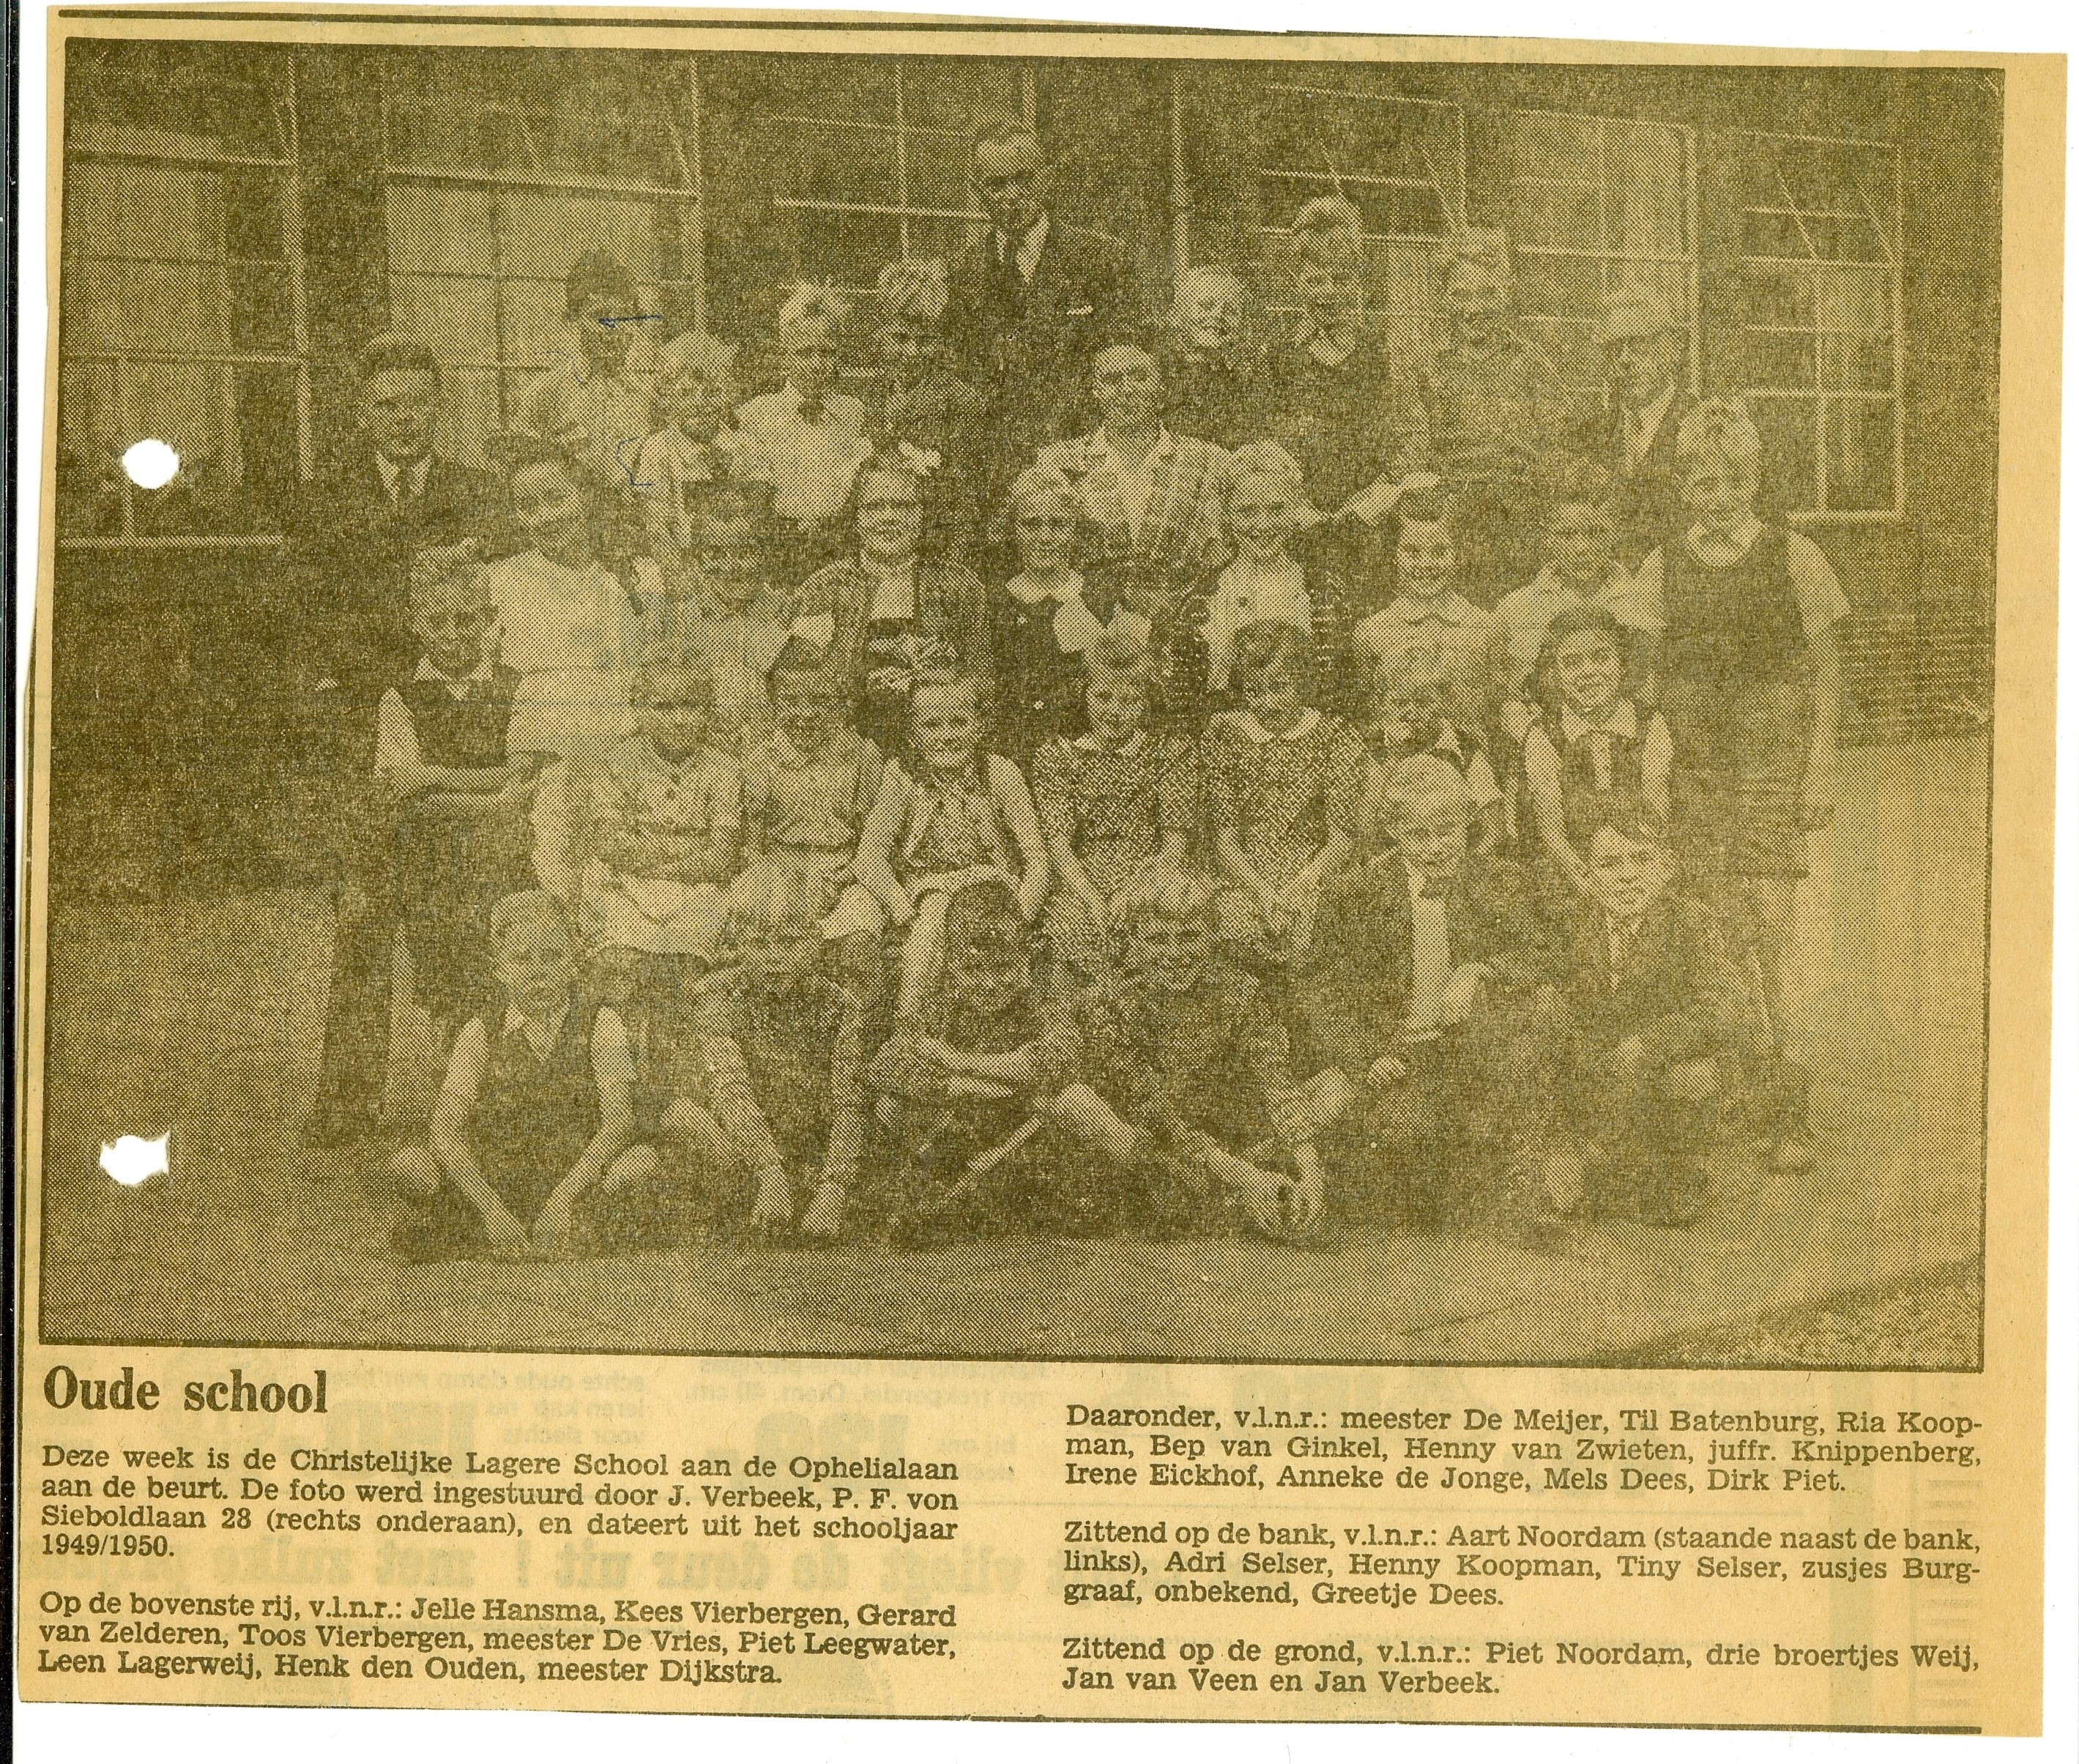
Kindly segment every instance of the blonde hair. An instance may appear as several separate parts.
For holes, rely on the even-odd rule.
[[[1378,809],[1391,823],[1406,821],[1424,807],[1444,807],[1462,821],[1470,823],[1475,808],[1466,778],[1447,759],[1426,753],[1409,756],[1394,768],[1380,796]]]
[[[876,299],[884,323],[907,318],[935,325],[943,318],[949,300],[947,268],[943,258],[898,259],[884,265],[876,280]]]
[[[1303,470],[1297,460],[1281,445],[1270,440],[1247,443],[1234,449],[1226,486],[1227,496],[1231,504],[1234,485],[1244,477],[1258,477],[1273,483],[1296,504],[1304,504],[1306,498]]]
[[[1759,431],[1744,403],[1736,399],[1716,398],[1702,400],[1687,413],[1680,424],[1676,443],[1677,463],[1684,466],[1702,461],[1717,459],[1737,472],[1752,473],[1759,470],[1762,444]]]

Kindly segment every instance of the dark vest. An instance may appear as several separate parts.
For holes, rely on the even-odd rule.
[[[1670,674],[1700,683],[1727,688],[1756,683],[1805,657],[1806,642],[1798,589],[1788,565],[1787,534],[1779,528],[1765,527],[1742,560],[1726,568],[1710,568],[1696,563],[1684,543],[1671,544],[1663,554],[1667,564],[1666,650]]]
[[[1585,737],[1569,743],[1563,735],[1562,718],[1556,711],[1547,711],[1539,721],[1558,759],[1561,798],[1571,838],[1584,846],[1589,832],[1584,823],[1590,808],[1601,792],[1591,742]],[[1610,772],[1612,792],[1635,796],[1642,790],[1643,755],[1651,713],[1638,713],[1634,718],[1638,733],[1629,738],[1610,733]]]
[[[470,683],[468,696],[457,700],[445,681],[407,678],[396,688],[413,721],[421,759],[429,765],[457,767],[487,767],[504,764],[506,737],[518,675],[502,664],[495,666],[489,680]]]
[[[483,1020],[487,1032],[488,1056],[475,1118],[474,1138],[482,1155],[485,1175],[518,1220],[531,1223],[558,1183],[567,1175],[600,1127],[600,1106],[591,1045],[598,1009],[574,1003],[546,1059],[538,1059],[522,1030],[501,1035],[502,1010]]]

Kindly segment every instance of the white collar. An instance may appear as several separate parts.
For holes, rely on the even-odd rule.
[[[1671,379],[1668,387],[1649,404],[1634,410],[1626,406],[1625,412],[1633,454],[1642,454],[1651,444],[1668,414],[1678,387]]]
[[[1091,734],[1086,733],[1076,737],[1072,745],[1083,752],[1094,753],[1111,752],[1121,757],[1136,755],[1144,746],[1148,738],[1145,729],[1136,729],[1124,746],[1115,750],[1105,749]]]
[[[1590,721],[1570,706],[1562,706],[1560,714],[1561,734],[1568,743],[1592,734],[1605,734],[1628,739],[1637,739],[1638,725],[1635,705],[1629,697],[1619,698],[1608,717],[1600,722]]]
[[[422,657],[412,677],[414,682],[437,682],[458,692],[467,683],[487,682],[493,677],[493,662],[486,656],[465,676],[454,676],[437,668],[428,658]]]
[[[1304,570],[1297,560],[1286,554],[1266,567],[1238,556],[1221,571],[1216,587],[1236,595],[1247,594],[1253,586],[1296,591],[1303,598],[1306,591]]]
[[[1685,546],[1699,562],[1706,561],[1699,547],[1707,546],[1713,554],[1727,550],[1732,554],[1728,562],[1735,562],[1743,558],[1765,528],[1759,516],[1751,513],[1731,532],[1722,534],[1708,534],[1701,522],[1692,525],[1685,533]]]
[[[1449,891],[1448,886],[1434,894],[1425,894],[1428,881],[1416,867],[1403,857],[1401,863],[1406,876],[1411,904],[1418,904],[1424,899],[1429,900],[1441,909]]]
[[[399,465],[377,449],[374,455],[378,470],[387,495],[395,496],[399,477],[408,479],[413,495],[423,494],[429,474],[433,454],[429,451],[408,466]]]
[[[1253,712],[1244,710],[1235,713],[1234,724],[1253,744],[1261,746],[1281,741],[1297,741],[1309,734],[1321,720],[1318,709],[1307,706],[1294,727],[1281,734],[1275,734],[1265,729]]]
[[[1019,236],[1014,248],[1011,248],[1011,236],[1005,228],[993,228],[998,264],[1002,264],[1008,248],[1014,259],[1022,280],[1031,280],[1051,231],[1051,216],[1043,209],[1038,219]]]
[[[1006,591],[1021,604],[1033,608],[1051,601],[1061,604],[1083,598],[1086,587],[1085,579],[1080,572],[1071,571],[1056,585],[1035,584],[1023,571],[1006,583]]]
[[[1437,738],[1426,750],[1432,753],[1444,753],[1462,759],[1465,757],[1457,728],[1446,723]]]

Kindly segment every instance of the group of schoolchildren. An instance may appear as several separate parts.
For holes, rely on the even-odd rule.
[[[797,290],[775,328],[784,383],[747,399],[734,346],[688,332],[656,352],[656,426],[614,479],[587,460],[582,433],[545,433],[507,458],[508,543],[427,548],[412,562],[408,615],[419,662],[381,700],[374,767],[415,998],[446,1062],[429,1126],[388,1165],[408,1206],[391,1241],[408,1258],[625,1252],[737,1228],[921,1245],[973,1234],[1466,1230],[1552,1238],[1598,1214],[1684,1226],[1708,1206],[1713,1147],[1738,1134],[1792,1164],[1807,1156],[1800,1085],[1780,1047],[1789,901],[1828,784],[1838,586],[1812,546],[1756,514],[1760,439],[1737,403],[1705,399],[1680,415],[1669,525],[1626,566],[1626,515],[1608,462],[1562,454],[1491,245],[1454,257],[1442,284],[1453,342],[1416,393],[1391,395],[1362,316],[1362,237],[1353,211],[1313,203],[1294,230],[1303,335],[1280,352],[1242,348],[1236,277],[1190,274],[1167,334],[1106,338],[1087,363],[1094,423],[1011,459],[943,345],[943,269],[893,264],[877,288],[878,408],[837,389],[849,307],[828,289]]]

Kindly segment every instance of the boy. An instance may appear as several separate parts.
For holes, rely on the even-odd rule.
[[[517,425],[523,434],[582,461],[596,481],[619,495],[633,493],[639,451],[653,430],[655,345],[650,335],[662,325],[662,315],[643,299],[631,270],[602,251],[580,256],[566,276],[565,359],[529,381],[518,397]]]
[[[1232,449],[1249,438],[1255,421],[1258,395],[1256,359],[1248,331],[1249,295],[1243,282],[1231,270],[1201,265],[1186,270],[1178,278],[1161,370],[1169,395],[1168,414],[1178,430]]]
[[[1449,688],[1434,658],[1418,651],[1380,671],[1375,681],[1370,717],[1366,725],[1368,800],[1380,800],[1400,763],[1418,754],[1427,753],[1446,760],[1464,776],[1475,810],[1478,830],[1475,848],[1483,854],[1496,850],[1504,834],[1503,795],[1479,733],[1458,723],[1451,714]]]
[[[1389,604],[1356,625],[1353,645],[1378,673],[1399,668],[1417,654],[1430,660],[1448,687],[1454,718],[1484,733],[1491,718],[1498,643],[1493,616],[1473,605],[1459,591],[1459,555],[1454,506],[1440,490],[1419,490],[1404,495],[1395,512],[1391,547],[1397,591]]]
[[[768,860],[748,867],[729,888],[729,938],[740,965],[707,976],[689,994],[689,1032],[676,1069],[676,1093],[664,1114],[665,1135],[691,1147],[712,1187],[716,1177],[748,1177],[756,1185],[750,1220],[760,1230],[782,1231],[794,1218],[795,1173],[819,1173],[814,1198],[800,1220],[804,1233],[828,1238],[841,1231],[848,1197],[857,1180],[864,1127],[863,1007],[851,993],[818,972],[823,951],[820,893],[814,878],[801,870]]]
[[[771,488],[762,483],[722,474],[688,489],[690,546],[686,558],[690,567],[674,583],[646,621],[651,654],[671,654],[711,673],[715,683],[715,745],[745,753],[771,729],[766,676],[789,633],[793,605],[772,580]]]
[[[482,918],[493,902],[529,883],[527,810],[533,793],[537,770],[531,757],[508,759],[506,742],[517,675],[487,654],[487,640],[497,619],[480,557],[473,546],[420,553],[412,574],[408,623],[421,652],[416,670],[385,692],[379,708],[374,781],[387,809],[396,895],[418,1002],[432,1019],[441,1047],[466,1010],[480,982]]]
[[[1538,1144],[1539,1103],[1556,1005],[1529,882],[1513,866],[1473,859],[1467,848],[1473,807],[1464,776],[1447,760],[1424,753],[1403,762],[1374,807],[1381,836],[1374,855],[1330,880],[1295,989],[1307,1053],[1340,1072],[1355,1099],[1336,1137],[1355,1189],[1384,1182],[1382,1160],[1398,1165],[1398,1189],[1369,1195],[1419,1226],[1504,1213],[1525,1204],[1517,1191]]]
[[[936,462],[925,475],[924,554],[975,566],[982,527],[991,441],[987,403],[981,391],[952,373],[944,322],[948,299],[947,270],[943,259],[901,259],[885,265],[876,280],[876,295],[880,316],[876,336],[885,378],[885,403],[873,437],[881,447],[906,448],[920,459]]]
[[[1700,1164],[1745,1061],[1761,1050],[1758,1016],[1716,916],[1700,902],[1670,892],[1671,865],[1664,822],[1636,796],[1603,797],[1591,817],[1586,855],[1594,896],[1577,917],[1566,963],[1564,997],[1571,1027],[1564,1114],[1578,1181],[1586,1173],[1591,1205],[1600,1210],[1628,1206],[1654,1224],[1688,1225],[1706,1204],[1709,1185]]]
[[[1053,1101],[1074,1076],[1077,1035],[1066,1010],[1043,1004],[1031,972],[1030,926],[1009,884],[992,879],[962,888],[947,905],[943,972],[917,1014],[903,1020],[868,1060],[865,1076],[884,1152],[868,1206],[899,1242],[920,1244],[957,1235],[1056,1227],[1073,1231],[1102,1216],[1103,1197],[1078,1173],[1078,1155],[1049,1127]]]
[[[395,1252],[413,1262],[566,1253],[579,1229],[581,1208],[589,1224],[599,1185],[610,1173],[617,1187],[638,1181],[655,1166],[655,1152],[634,1144],[632,1063],[626,1029],[611,1007],[579,1009],[574,993],[574,938],[559,903],[542,892],[508,895],[492,909],[490,934],[499,1005],[469,1020],[455,1039],[426,1146],[401,1148],[389,1170],[412,1210],[391,1233]]]
[[[1257,1229],[1270,1236],[1309,1232],[1320,1219],[1324,1181],[1312,1134],[1324,1112],[1294,1087],[1287,1030],[1255,978],[1215,957],[1216,896],[1209,880],[1180,863],[1158,859],[1148,864],[1113,904],[1119,933],[1128,954],[1126,971],[1075,1001],[1085,1081],[1063,1093],[1057,1114],[1083,1143],[1148,1183],[1144,1194],[1120,1199],[1148,1225],[1205,1223],[1218,1217],[1217,1198],[1229,1190]],[[1295,1173],[1288,1179],[1261,1161],[1281,1149]]]

